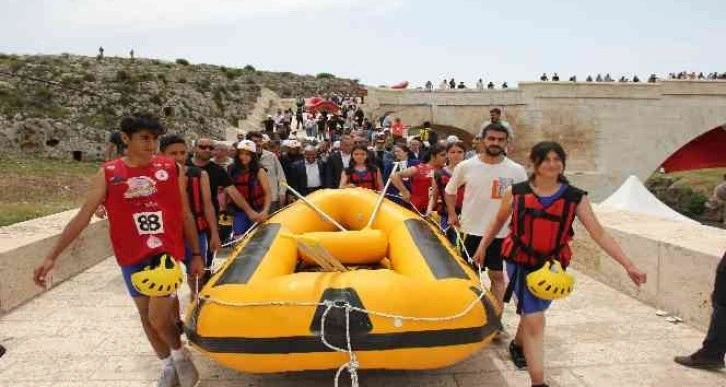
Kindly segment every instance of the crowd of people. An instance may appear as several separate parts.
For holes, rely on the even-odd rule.
[[[713,72],[706,75],[702,72],[698,73],[683,71],[678,73],[669,73],[667,79],[672,80],[726,80],[726,72],[723,73]],[[442,80],[438,87],[439,90],[460,90],[469,89],[465,82],[461,81],[457,83],[454,78]],[[591,74],[586,77],[585,82],[616,82],[616,80],[608,72],[604,76],[598,73],[594,78]],[[485,84],[483,79],[479,78],[475,85],[475,90],[496,89],[495,84],[491,81]],[[560,81],[560,76],[556,72],[549,76],[544,72],[539,78],[541,82],[553,81],[555,82]],[[623,76],[617,79],[617,82],[625,83],[629,82],[638,83],[642,81],[637,75],[633,75],[633,77]],[[647,79],[647,83],[656,83],[660,78],[653,72]],[[425,91],[434,91],[434,86],[431,81],[427,81],[424,86]],[[577,82],[577,77],[574,74],[567,79],[571,82]],[[509,87],[507,82],[502,82],[499,88],[506,89]]]
[[[273,212],[317,190],[356,187],[374,190],[424,217],[438,216],[440,229],[475,269],[481,267],[488,272],[492,293],[501,306],[514,295],[519,319],[516,334],[509,344],[511,359],[518,368],[527,368],[533,386],[546,386],[544,366],[545,313],[552,302],[531,292],[526,277],[549,260],[566,269],[571,259],[572,222],[578,218],[595,241],[622,266],[637,287],[646,282],[646,274],[637,268],[595,218],[586,192],[571,185],[564,176],[567,154],[557,142],[545,141],[532,147],[529,158],[531,171],[507,156],[514,135],[499,109],[491,109],[489,120],[470,144],[454,136],[440,137],[427,121],[417,133],[407,133],[408,128],[398,118],[387,116],[373,123],[351,99],[340,101],[341,114],[318,112],[288,110],[266,120],[258,130],[238,133],[236,142],[201,138],[190,144],[177,134],[168,134],[154,117],[140,116],[125,118],[116,137],[123,140],[95,178],[85,204],[63,232],[57,244],[34,273],[35,282],[43,286],[60,253],[72,242],[95,214],[108,217],[113,247],[129,292],[137,306],[145,334],[162,363],[159,386],[192,386],[200,378],[180,339],[178,301],[171,297],[149,296],[139,291],[132,279],[146,268],[161,265],[159,257],[168,254],[185,262],[193,298],[198,280],[206,281],[214,252],[227,240],[233,240],[269,218]],[[703,363],[702,357],[676,359],[691,367]],[[719,352],[705,364],[723,364],[723,352]],[[384,192],[388,179],[392,185]]]

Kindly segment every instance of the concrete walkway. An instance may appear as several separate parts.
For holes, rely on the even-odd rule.
[[[154,385],[160,365],[143,336],[134,307],[125,290],[122,278],[114,260],[110,258],[25,305],[0,318],[0,342],[8,351],[0,360],[0,386],[16,387],[29,386],[129,387]],[[726,386],[726,373],[691,370],[672,363],[673,355],[689,353],[698,347],[704,334],[685,325],[674,325],[657,316],[654,309],[609,288],[577,272],[577,289],[570,298],[556,303],[549,312],[546,339],[546,359],[550,386],[709,386]],[[361,386],[529,386],[528,373],[515,369],[508,356],[508,339],[488,347],[470,359],[450,368],[423,372],[380,372],[360,371]],[[199,386],[333,386],[334,371],[280,375],[248,375],[225,369],[196,353],[196,360],[204,381]],[[510,305],[505,312],[504,323],[510,333],[516,320]],[[341,385],[348,385],[347,376]]]

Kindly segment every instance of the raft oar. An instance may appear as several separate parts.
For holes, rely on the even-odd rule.
[[[322,268],[326,271],[335,271],[344,272],[349,270],[339,261],[322,245],[318,239],[310,236],[298,235],[287,233],[281,233],[281,236],[290,238],[295,240],[299,248],[304,255],[310,258]]]
[[[395,163],[390,173],[386,183],[378,198],[373,211],[369,220],[364,229],[371,228],[372,225],[382,205],[383,200],[390,185],[392,180],[391,177],[395,173],[399,166],[399,163]]]
[[[299,199],[319,215],[326,220],[330,222],[336,226],[340,231],[349,231],[334,219],[319,208],[298,192],[286,183],[281,184],[291,192]]]

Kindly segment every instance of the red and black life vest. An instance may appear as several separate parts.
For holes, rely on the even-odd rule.
[[[442,215],[447,215],[447,210],[445,202],[445,194],[446,196],[445,188],[452,176],[450,172],[443,168],[435,171],[434,178],[435,178],[438,190],[438,194],[441,201],[439,205],[439,213]],[[464,194],[465,190],[465,185],[461,185],[457,191],[457,195],[455,207],[456,214],[460,214],[463,203]]]
[[[191,166],[187,166],[186,177],[187,175],[187,193],[192,214],[194,218],[197,231],[206,231],[209,229],[209,225],[205,217],[201,181],[202,172],[201,168]]]
[[[507,260],[530,267],[536,267],[551,259],[558,260],[564,268],[569,264],[572,254],[569,243],[574,235],[572,226],[576,213],[576,209],[586,192],[570,185],[566,185],[564,192],[547,207],[542,205],[537,195],[533,191],[528,181],[516,184],[512,186],[513,200],[513,212],[510,224],[510,233],[504,241],[502,247],[502,256]]]
[[[364,171],[358,171],[349,167],[346,172],[350,184],[353,184],[357,187],[365,188],[369,189],[374,190],[378,189],[377,184],[377,169],[367,169]]]
[[[427,163],[422,163],[415,166],[416,172],[411,178],[411,186],[410,190],[411,196],[410,202],[418,211],[423,213],[427,210],[429,199],[429,190],[432,186],[432,179],[434,172],[434,168]]]
[[[232,179],[235,186],[242,196],[248,203],[254,211],[259,211],[264,207],[265,193],[259,180],[256,173],[253,174],[250,170],[243,172],[233,170],[232,175]]]

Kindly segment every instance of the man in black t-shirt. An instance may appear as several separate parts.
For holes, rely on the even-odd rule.
[[[224,242],[231,234],[231,226],[220,220],[220,218],[226,216],[226,203],[219,203],[219,194],[224,193],[228,202],[234,202],[241,208],[245,207],[240,204],[247,202],[234,186],[231,178],[225,169],[211,161],[215,142],[211,139],[207,138],[201,138],[195,143],[194,152],[187,163],[188,165],[198,167],[206,171],[209,176],[210,186],[210,190],[212,194],[212,201],[218,221],[220,238]]]

